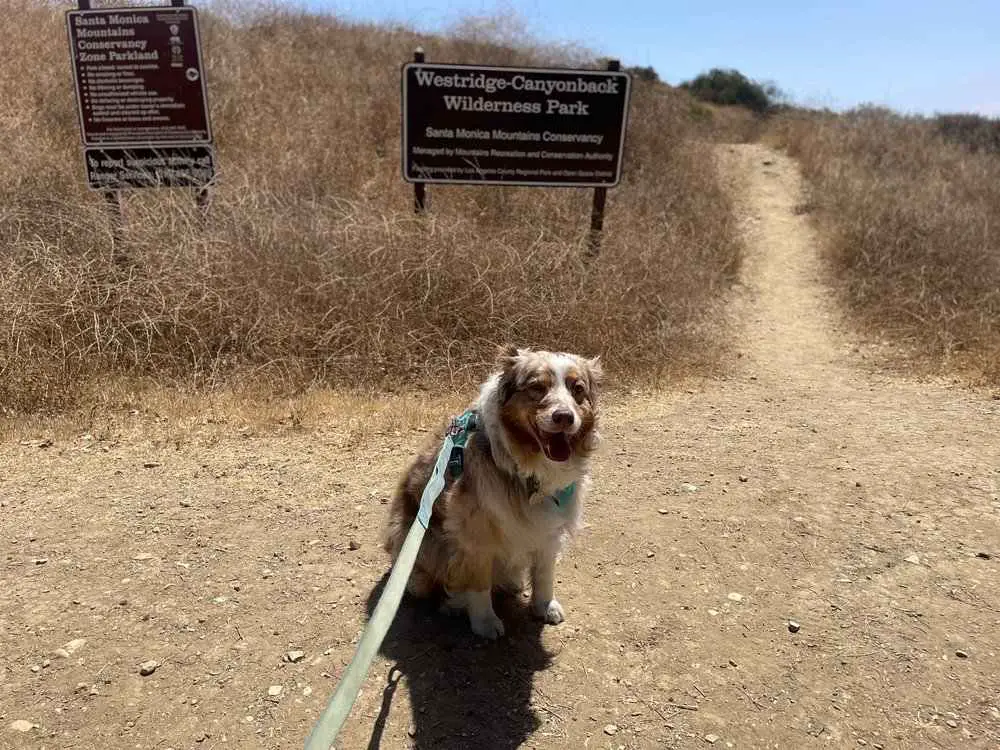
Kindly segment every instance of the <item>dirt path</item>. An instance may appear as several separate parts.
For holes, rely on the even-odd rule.
[[[998,747],[1000,732],[1000,402],[959,388],[901,380],[871,368],[837,322],[820,283],[815,243],[805,219],[792,210],[801,199],[794,164],[760,145],[721,148],[720,165],[740,194],[749,247],[745,295],[734,305],[745,327],[742,355],[730,376],[685,390],[609,403],[587,529],[557,570],[567,623],[541,631],[514,601],[501,608],[509,635],[496,645],[477,642],[464,626],[414,606],[404,607],[345,732],[342,748],[599,748]],[[178,433],[144,412],[123,430],[88,425],[46,447],[15,441],[0,445],[0,571],[0,748],[298,748],[350,656],[369,601],[387,565],[376,544],[387,498],[408,453],[427,436],[411,426],[366,431],[334,410],[322,428],[288,425],[260,432],[212,416]],[[52,653],[74,639],[86,639],[69,656]],[[160,662],[153,675],[140,676],[139,664]],[[36,726],[24,733],[8,727],[17,719]]]

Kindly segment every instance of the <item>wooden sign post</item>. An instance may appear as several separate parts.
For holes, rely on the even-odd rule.
[[[599,255],[603,230],[604,213],[607,195],[607,187],[597,187],[594,191],[592,206],[590,232],[588,238],[588,253],[592,256]],[[607,64],[607,70],[616,72],[620,70],[620,62],[616,60],[609,60]]]
[[[425,183],[421,181],[413,181],[414,193],[414,210],[417,215],[422,215],[425,211],[426,206],[425,201]],[[414,53],[414,63],[420,64],[425,62],[425,53],[422,47],[418,47]]]

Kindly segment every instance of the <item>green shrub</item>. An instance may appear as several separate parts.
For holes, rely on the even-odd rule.
[[[681,88],[688,90],[695,97],[718,105],[742,106],[762,115],[774,105],[772,99],[779,93],[775,86],[766,86],[750,79],[735,69],[722,69],[716,68],[701,74],[692,80],[681,84]]]

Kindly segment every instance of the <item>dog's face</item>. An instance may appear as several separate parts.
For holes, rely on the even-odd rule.
[[[596,445],[596,398],[602,370],[597,359],[587,359],[570,354],[510,348],[501,357],[502,371],[499,388],[501,421],[509,436],[525,454],[542,453],[550,461],[560,463],[567,462],[575,456],[586,457]]]

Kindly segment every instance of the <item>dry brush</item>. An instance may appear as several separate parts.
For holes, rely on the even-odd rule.
[[[134,192],[124,202],[125,222],[116,238],[100,197],[84,189],[62,11],[40,0],[12,0],[19,22],[0,76],[0,132],[14,157],[0,160],[0,403],[9,413],[61,405],[107,377],[140,377],[205,386],[251,380],[282,389],[321,382],[345,387],[435,383],[444,387],[478,377],[497,344],[510,341],[601,354],[620,378],[647,378],[706,365],[721,348],[714,308],[739,269],[740,255],[731,209],[711,167],[709,147],[698,139],[688,97],[658,85],[639,85],[634,92],[624,182],[610,194],[603,252],[589,265],[583,259],[590,197],[587,191],[519,188],[446,188],[430,190],[431,213],[423,219],[412,215],[410,189],[399,176],[399,67],[421,43],[430,60],[503,64],[595,64],[593,58],[573,49],[543,45],[468,23],[443,36],[423,36],[402,28],[363,25],[279,8],[204,12],[202,34],[221,175],[207,216],[201,217],[187,191]]]
[[[832,275],[843,300],[870,333],[901,345],[904,362],[940,370],[958,368],[977,378],[1000,381],[1000,156],[981,150],[977,152],[945,140],[932,120],[903,116],[878,108],[863,108],[843,115],[791,114],[779,120],[774,132],[800,162],[811,185],[810,203],[816,210]]]

